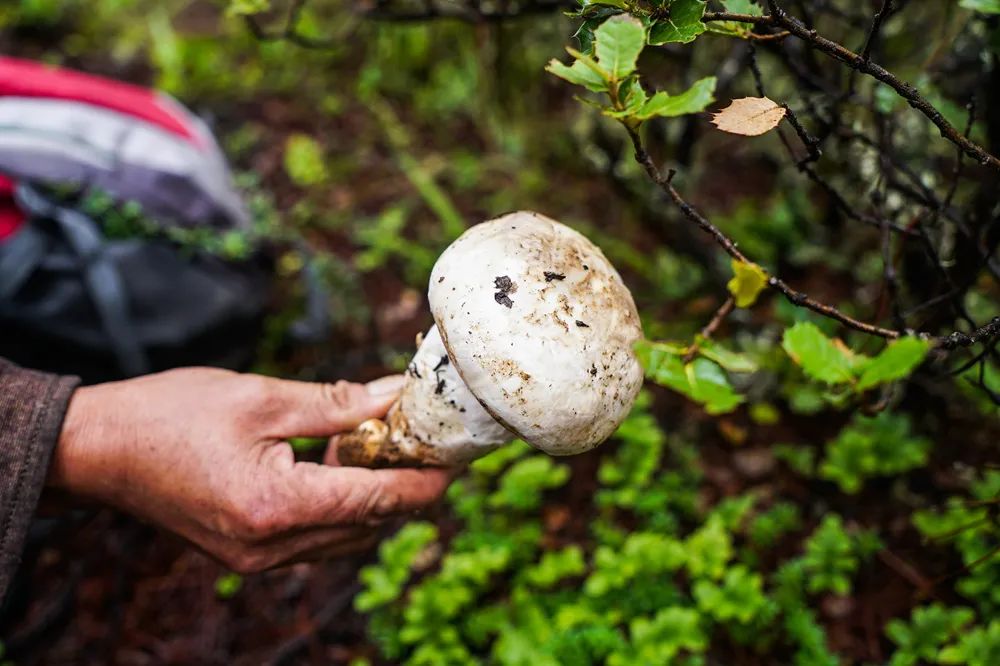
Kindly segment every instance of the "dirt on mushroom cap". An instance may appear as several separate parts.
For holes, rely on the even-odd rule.
[[[542,450],[556,455],[576,453],[599,444],[611,434],[630,409],[642,383],[642,371],[632,351],[632,344],[642,335],[633,299],[616,271],[597,247],[576,231],[537,213],[518,212],[472,227],[440,256],[430,279],[430,305],[453,364],[474,395],[496,419]]]

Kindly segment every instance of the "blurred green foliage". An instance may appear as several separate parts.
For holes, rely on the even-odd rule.
[[[672,231],[683,221],[651,193],[621,125],[657,140],[668,165],[681,158],[677,145],[722,87],[719,65],[747,26],[699,21],[705,9],[760,14],[760,3],[745,1],[583,2],[573,18],[556,13],[506,24],[466,25],[456,21],[393,24],[361,20],[345,3],[312,1],[298,28],[332,47],[313,51],[282,40],[255,40],[241,18],[252,14],[273,31],[282,25],[265,0],[203,2],[136,0],[22,0],[0,7],[0,22],[27,34],[57,34],[59,46],[39,56],[157,85],[213,119],[258,223],[250,236],[172,236],[169,241],[240,260],[262,239],[314,241],[345,329],[361,330],[352,340],[376,346],[384,365],[405,360],[410,351],[369,340],[373,310],[361,288],[393,281],[422,292],[438,253],[471,223],[514,209],[537,209],[564,220],[594,240],[620,270],[634,293],[648,339],[636,349],[652,385],[591,468],[544,457],[520,441],[476,462],[450,489],[443,525],[413,521],[380,547],[377,562],[363,569],[355,608],[368,616],[368,634],[390,664],[733,664],[737,653],[768,663],[835,666],[847,660],[833,649],[823,603],[851,593],[876,570],[875,552],[899,534],[866,513],[867,502],[909,516],[932,555],[964,567],[941,603],[921,604],[884,626],[888,664],[1000,664],[1000,564],[994,504],[1000,493],[1000,474],[990,470],[920,497],[927,465],[961,445],[931,435],[948,430],[949,409],[973,409],[973,419],[995,419],[998,409],[976,388],[976,366],[927,390],[945,406],[929,417],[904,403],[911,376],[935,360],[927,342],[913,335],[884,345],[851,333],[761,289],[766,275],[792,273],[848,312],[879,313],[879,299],[870,287],[883,277],[878,237],[831,228],[826,202],[793,177],[774,177],[763,153],[781,148],[773,136],[748,144],[711,143],[692,152],[689,181],[711,184],[699,197],[715,223],[760,265],[706,260]],[[916,46],[903,25],[886,36],[888,50],[914,54],[903,71],[959,126],[964,122],[962,104],[921,68],[949,43],[952,14],[941,9],[941,33]],[[736,486],[717,469],[737,453],[746,435],[780,463],[760,488]],[[880,108],[891,109],[908,149],[938,140],[885,85],[869,89]],[[94,192],[92,206],[115,236],[157,234],[132,206],[115,207]],[[263,352],[267,371],[310,374],[327,357],[279,365],[273,350],[291,316],[275,314]],[[729,294],[746,296],[727,327],[709,339],[698,333]],[[996,314],[997,292],[976,287],[965,300],[977,320]],[[305,260],[291,249],[277,263],[281,278],[295,278]],[[239,592],[241,579],[223,575],[215,589],[223,599]],[[991,0],[964,0],[953,5],[998,14]],[[989,386],[1000,386],[1000,371],[992,361],[981,369]],[[873,155],[854,155],[865,178],[873,174]],[[773,97],[798,99],[775,76]],[[753,94],[752,82],[741,80],[730,93]],[[606,21],[626,8],[642,18]],[[870,194],[870,183],[845,180],[847,186]],[[296,439],[300,453],[323,443]],[[669,18],[649,16],[652,5],[670,12]],[[580,27],[568,57],[562,48]],[[940,189],[936,174],[921,174]]]
[[[549,458],[520,444],[496,452],[474,464],[470,476],[455,483],[448,496],[465,527],[450,543],[437,542],[431,525],[411,524],[382,546],[379,563],[361,573],[367,589],[355,600],[358,609],[371,613],[371,631],[387,658],[404,663],[476,664],[484,653],[499,664],[656,663],[700,663],[714,635],[723,631],[735,642],[759,651],[795,649],[795,664],[837,663],[825,650],[822,630],[807,610],[819,594],[849,594],[855,578],[881,544],[869,531],[850,526],[833,513],[806,531],[802,552],[784,560],[776,569],[760,567],[760,556],[774,549],[783,536],[803,529],[801,514],[791,503],[761,504],[750,494],[710,510],[696,509],[698,471],[688,445],[669,439],[649,421],[648,402],[643,400],[616,435],[616,453],[602,465],[596,506],[574,519],[597,524],[598,515],[613,521],[643,514],[632,498],[649,497],[656,520],[626,533],[594,529],[594,546],[546,546],[552,537],[538,540],[545,528],[538,521],[540,496],[567,483]],[[434,568],[405,591],[397,585],[408,578],[412,562],[420,558],[422,571],[428,564],[428,552]],[[669,475],[677,477],[670,494],[647,493],[653,479]],[[670,451],[669,468],[662,468],[659,457]],[[488,510],[502,496],[504,511]]]

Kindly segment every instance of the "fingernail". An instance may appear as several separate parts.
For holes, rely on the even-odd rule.
[[[405,375],[390,375],[370,382],[366,384],[366,390],[369,395],[373,397],[379,398],[397,394],[401,391],[405,383]]]

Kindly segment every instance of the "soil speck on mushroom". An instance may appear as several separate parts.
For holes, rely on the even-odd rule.
[[[509,276],[497,276],[494,281],[495,286],[498,291],[495,293],[494,297],[497,303],[505,306],[512,309],[513,301],[509,298],[509,294],[515,292],[517,288],[515,283],[511,280]]]
[[[580,320],[576,320],[575,323],[577,327],[585,328],[589,328],[589,325],[584,322]]]
[[[561,281],[565,279],[567,275],[551,271],[544,271],[544,277],[546,282],[550,282],[554,280],[558,280]]]

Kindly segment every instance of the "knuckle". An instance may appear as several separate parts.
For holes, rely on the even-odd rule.
[[[398,493],[388,492],[377,486],[361,488],[349,502],[348,521],[358,524],[377,524],[381,522],[396,510],[400,503],[400,499]]]
[[[334,383],[326,383],[321,385],[321,390],[324,406],[333,413],[337,413],[351,410],[358,402],[358,392],[360,389],[359,385],[341,380]]]
[[[244,402],[254,405],[266,406],[272,403],[276,397],[275,383],[266,377],[254,375],[246,375],[241,378],[241,387],[239,393]]]
[[[273,536],[279,532],[281,527],[279,516],[272,503],[262,498],[258,498],[244,503],[235,509],[235,537],[251,542]]]

